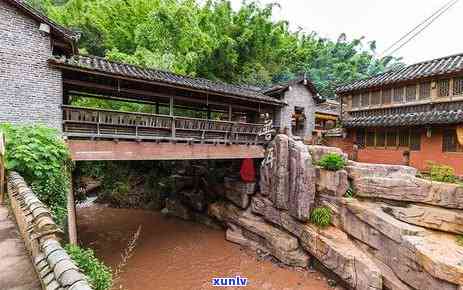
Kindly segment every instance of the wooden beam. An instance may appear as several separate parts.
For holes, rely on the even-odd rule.
[[[228,159],[259,158],[264,158],[264,146],[256,145],[241,145],[235,144],[231,145],[219,144],[200,144],[174,143],[136,142],[122,141],[118,142],[108,141],[74,140],[70,139],[66,141],[70,149],[72,160],[77,161],[121,160],[183,160]]]
[[[72,174],[70,174],[70,182],[67,194],[67,207],[68,215],[67,213],[68,229],[69,243],[73,245],[77,245],[77,231],[76,212],[74,195],[73,188],[73,181]]]
[[[109,73],[95,71],[83,68],[69,67],[71,66],[61,64],[53,63],[53,61],[49,61],[52,66],[63,69],[63,70],[79,72],[88,73],[86,74],[95,75],[106,76],[111,78],[127,80],[135,82],[139,82],[144,83],[177,89],[181,89],[187,91],[197,92],[207,94],[211,94],[211,92],[205,90],[186,87],[176,85],[157,81],[150,80],[146,80],[130,77],[121,76]],[[235,95],[231,95],[217,92],[213,92],[213,94],[218,96],[250,102],[249,98]],[[263,103],[271,106],[282,107],[286,105],[285,103],[280,103],[277,101],[274,102],[270,101],[259,101],[251,101],[251,103]]]
[[[5,192],[5,145],[5,139],[4,135],[1,131],[0,134],[0,204],[4,204]]]
[[[123,93],[138,96],[142,96],[158,98],[163,98],[168,99],[172,95],[150,91],[134,89],[122,88],[124,87],[119,88],[108,85],[105,85],[92,82],[85,81],[64,79],[63,82],[66,85],[70,85],[82,88],[90,89],[94,92],[97,90],[109,91],[118,94]],[[179,96],[175,96],[177,100],[187,102],[198,104],[205,106],[209,103],[210,105],[221,106],[225,107],[228,103],[207,100],[207,99],[190,98]],[[246,106],[236,104],[232,104],[234,108],[246,111],[259,111],[259,107],[254,105]],[[68,91],[79,91],[75,88],[72,88]],[[114,99],[124,100],[124,98],[119,97]],[[150,103],[155,103],[155,101],[151,101]]]

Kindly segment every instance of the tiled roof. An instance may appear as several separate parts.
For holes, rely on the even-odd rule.
[[[50,63],[60,66],[83,69],[91,71],[100,72],[112,75],[120,76],[174,85],[179,87],[197,89],[214,93],[224,94],[230,97],[236,96],[244,99],[277,105],[286,105],[283,101],[277,99],[266,95],[259,91],[243,86],[229,84],[221,82],[216,82],[201,78],[194,78],[161,70],[144,68],[128,64],[109,61],[103,58],[94,56],[84,56],[76,55],[69,58],[62,57],[50,59]]]
[[[76,42],[80,37],[80,35],[58,24],[37,10],[26,3],[26,1],[18,0],[0,0],[0,1],[4,1],[9,4],[15,7],[27,15],[39,22],[47,24],[52,28],[52,33],[69,41]]]
[[[321,100],[321,98],[313,82],[304,75],[302,75],[294,79],[284,82],[273,84],[267,87],[261,88],[261,92],[265,94],[271,95],[272,93],[279,92],[287,90],[290,86],[295,84],[304,82],[305,81],[304,85],[306,85],[313,95],[313,97]]]
[[[342,86],[338,87],[336,93],[346,93],[351,91],[364,89],[400,82],[423,78],[450,74],[458,72],[463,72],[463,54],[459,54],[422,62],[401,68],[393,70],[365,79],[361,80]]]
[[[426,104],[409,107],[381,109],[361,112],[352,112],[350,116],[344,118],[342,122],[345,127],[374,127],[379,126],[383,127],[406,126],[431,125],[438,125],[463,123],[463,102],[449,103]]]
[[[315,112],[318,113],[338,116],[340,113],[340,105],[338,102],[331,100],[326,100],[325,102],[319,103],[316,105]]]

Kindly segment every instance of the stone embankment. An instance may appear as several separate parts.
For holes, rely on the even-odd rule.
[[[417,178],[415,169],[403,166],[366,164],[349,161],[344,169],[330,172],[316,165],[322,156],[330,152],[338,153],[347,158],[339,149],[319,146],[307,146],[284,135],[278,135],[269,146],[260,170],[260,185],[247,184],[237,181],[224,187],[224,199],[208,205],[208,214],[226,225],[226,238],[232,242],[268,253],[284,263],[292,266],[306,267],[313,258],[341,279],[349,289],[463,290],[463,248],[456,243],[456,234],[461,234],[463,229],[463,188],[457,185],[435,182]],[[320,228],[309,222],[311,210],[321,206],[330,208],[333,215],[330,227]],[[344,197],[348,190],[357,194],[355,198]]]
[[[41,284],[44,290],[58,290],[62,289],[77,290],[91,290],[92,288],[87,281],[87,279],[81,272],[63,248],[60,243],[62,232],[54,222],[50,212],[46,206],[38,199],[19,174],[11,172],[8,178],[8,191],[12,210],[14,214],[22,237],[26,247],[30,255]],[[16,279],[20,279],[20,272]]]

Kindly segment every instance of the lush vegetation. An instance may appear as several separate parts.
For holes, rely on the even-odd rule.
[[[90,249],[84,249],[77,246],[67,244],[65,248],[70,257],[75,261],[77,265],[84,273],[89,279],[89,281],[95,290],[109,290],[112,285],[112,273],[110,268],[102,263],[95,257],[94,252]]]
[[[441,182],[456,183],[458,179],[456,176],[453,168],[449,166],[432,163],[429,164],[429,168],[430,176],[431,180]]]
[[[335,153],[327,153],[329,154],[324,154],[320,159],[318,163],[318,165],[327,170],[334,171],[336,171],[344,168],[346,164],[346,160],[339,154]]]
[[[321,228],[325,228],[331,224],[332,216],[332,212],[330,208],[326,207],[318,207],[313,209],[310,215],[310,222]]]
[[[287,21],[272,21],[273,10],[277,4],[263,6],[253,1],[246,1],[238,11],[232,10],[229,0],[209,0],[205,1],[185,0],[136,0],[132,1],[112,0],[28,0],[32,5],[40,9],[56,21],[82,34],[79,46],[81,53],[87,53],[143,66],[170,70],[174,72],[234,83],[242,83],[256,85],[266,85],[272,82],[284,81],[302,72],[306,72],[315,83],[323,96],[334,96],[334,89],[338,85],[378,73],[396,64],[398,59],[390,57],[379,59],[375,56],[376,45],[374,41],[366,42],[363,38],[350,40],[343,34],[336,40],[322,38],[314,32],[291,31]]]
[[[463,235],[459,234],[461,235],[457,235],[456,240],[456,242],[458,245],[463,247]]]
[[[41,126],[22,126],[2,124],[0,128],[6,135],[6,161],[7,169],[16,171],[24,177],[26,181],[32,188],[40,200],[46,204],[52,211],[56,222],[62,226],[65,221],[67,200],[66,195],[69,189],[69,177],[67,167],[71,166],[69,154],[66,146],[56,130]]]

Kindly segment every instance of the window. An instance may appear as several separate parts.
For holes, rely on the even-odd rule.
[[[394,103],[403,103],[404,93],[404,88],[402,87],[398,87],[400,88],[394,88],[393,91],[393,99]]]
[[[361,98],[360,94],[356,94],[352,95],[352,108],[359,108],[360,106],[360,98]]]
[[[376,92],[372,92],[371,97],[371,105],[380,105],[381,101],[381,91],[374,91]]]
[[[377,131],[376,134],[376,147],[385,147],[386,143],[386,132],[384,131]]]
[[[386,143],[387,147],[397,147],[397,131],[395,130],[391,130],[387,132],[387,136],[386,137],[387,141]]]
[[[356,142],[359,148],[361,148],[365,147],[365,131],[362,129],[358,129],[356,135]]]
[[[391,104],[392,90],[393,89],[387,89],[382,91],[382,104],[386,105]]]
[[[461,78],[456,78],[454,79],[453,88],[453,94],[456,95],[463,95],[463,77],[459,77]]]
[[[406,87],[406,100],[407,102],[411,102],[416,101],[416,85],[410,85]]]
[[[419,95],[419,99],[421,100],[425,100],[430,98],[431,96],[431,82],[422,82],[424,83],[420,83]]]
[[[416,129],[412,129],[414,130],[411,130],[410,139],[410,150],[415,151],[417,151],[421,150],[421,131]]]
[[[368,131],[366,135],[366,146],[370,147],[374,147],[375,145],[375,132],[373,131]]]
[[[437,81],[438,97],[445,97],[449,96],[450,86],[450,84],[449,79],[445,79]]]
[[[361,97],[361,106],[364,107],[368,107],[370,104],[370,98],[369,93],[363,93]]]
[[[443,135],[443,146],[442,151],[445,152],[463,152],[463,146],[459,144],[457,137],[456,130],[444,130]]]
[[[408,147],[409,145],[409,130],[407,129],[402,129],[404,130],[400,130],[398,134],[399,136],[399,144],[397,144],[401,147]]]

